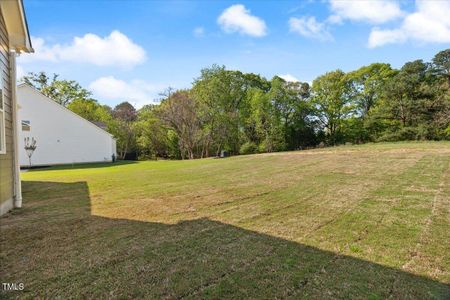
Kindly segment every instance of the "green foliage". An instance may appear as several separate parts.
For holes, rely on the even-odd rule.
[[[370,138],[368,135],[368,131],[364,119],[359,117],[352,117],[347,119],[343,122],[342,137],[345,142],[349,142],[357,144],[370,140]]]
[[[372,107],[377,104],[383,91],[383,88],[387,81],[395,75],[397,71],[392,69],[389,64],[374,63],[368,66],[365,66],[357,70],[347,74],[347,78],[350,84],[352,100],[354,102],[356,111],[363,119],[369,112]]]
[[[258,152],[258,146],[253,142],[245,142],[240,148],[239,154],[253,154]]]
[[[448,81],[449,79],[450,81],[450,49],[446,49],[436,54],[432,61],[433,63],[433,68],[435,72],[438,76],[440,75],[446,77]]]
[[[344,72],[340,70],[336,70],[318,77],[313,83],[313,91],[312,104],[314,108],[314,115],[318,120],[320,124],[324,129],[326,134],[328,143],[334,145],[342,141],[342,129],[345,119],[349,117],[355,111],[355,103],[352,102],[350,84]]]
[[[190,91],[185,90],[181,90],[167,96],[167,99],[164,99],[158,109],[158,115],[165,126],[166,126],[176,133],[178,137],[179,151],[182,158],[186,157],[190,159],[194,159],[195,151],[203,137],[202,134],[200,120],[198,114],[198,103],[190,96]]]
[[[113,119],[108,125],[108,130],[116,139],[116,143],[118,155],[119,159],[124,159],[127,153],[134,152],[134,148],[136,143],[136,124],[131,122],[125,122],[117,119]]]
[[[56,74],[51,78],[43,72],[26,76],[24,80],[86,119],[107,124],[109,131],[116,137],[118,150],[122,158],[129,152],[137,153],[141,159],[169,158],[188,159],[216,156],[224,149],[233,154],[243,154],[302,149],[311,147],[349,143],[362,143],[370,141],[437,140],[450,139],[450,48],[436,54],[430,63],[419,60],[408,62],[399,70],[393,69],[389,64],[374,63],[347,73],[337,70],[326,73],[315,79],[311,88],[308,83],[288,82],[277,76],[268,80],[256,74],[227,69],[223,66],[214,65],[201,71],[190,89],[176,91],[170,88],[164,93],[160,104],[143,106],[138,112],[129,102],[122,102],[113,109],[102,105],[90,97],[91,93],[74,81],[60,80]]]
[[[264,78],[254,74],[245,74],[239,71],[226,70],[224,66],[213,65],[212,67],[201,70],[201,76],[195,80],[192,90],[192,97],[199,103],[198,108],[199,117],[205,125],[203,135],[205,152],[213,151],[217,156],[221,149],[228,149],[233,153],[238,153],[240,145],[240,132],[250,128],[245,128],[245,122],[249,115],[248,91],[253,88],[264,90],[268,89],[270,85]]]
[[[418,128],[414,127],[401,127],[399,130],[391,132],[387,132],[377,140],[383,142],[388,141],[398,141],[415,140],[420,139],[421,135]]]
[[[102,122],[106,123],[110,122],[112,118],[111,113],[111,108],[105,105],[100,105],[96,100],[90,99],[76,99],[68,104],[67,108],[84,118],[90,121],[95,122]]]
[[[80,84],[73,80],[62,80],[58,79],[60,75],[54,74],[51,79],[45,72],[34,73],[30,72],[28,75],[24,76],[21,80],[37,89],[42,93],[53,100],[62,105],[67,106],[71,102],[75,100],[79,99],[83,100],[90,99],[92,93],[87,90],[82,88]]]

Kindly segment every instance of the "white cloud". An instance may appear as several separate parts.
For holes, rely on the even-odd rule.
[[[282,74],[284,75],[279,75],[277,76],[283,79],[288,82],[297,82],[301,81],[294,76],[290,74]]]
[[[205,29],[202,27],[196,27],[193,31],[194,36],[197,37],[203,37],[205,33]]]
[[[336,21],[337,20],[347,19],[355,21],[365,21],[370,23],[379,24],[387,22],[401,17],[403,13],[398,2],[394,1],[386,0],[330,0],[330,7],[333,13],[332,20]]]
[[[291,17],[289,20],[290,31],[301,35],[306,37],[319,39],[324,41],[327,40],[332,40],[332,36],[328,31],[326,24],[319,22],[313,17],[299,17],[301,18]]]
[[[369,37],[368,46],[371,48],[377,47],[392,43],[402,43],[408,40],[412,40],[421,43],[450,43],[450,2],[446,1],[432,1],[418,0],[416,3],[416,11],[406,16],[399,28],[391,29],[387,29],[373,28]]]
[[[256,37],[261,37],[267,35],[267,28],[265,23],[262,19],[252,15],[251,14],[250,10],[246,9],[244,5],[240,4],[236,4],[231,6],[224,10],[217,20],[223,31],[227,33],[232,33],[237,32],[241,34],[248,35]]]
[[[34,47],[35,52],[31,54],[23,53],[19,56],[18,60],[23,63],[38,61],[47,61],[56,62],[58,61],[56,52],[62,47],[60,45],[56,45],[52,48],[47,46],[43,38],[35,37],[31,37],[32,41],[33,49]]]
[[[330,24],[335,24],[339,25],[343,24],[343,20],[341,16],[337,15],[331,15],[327,18],[326,22]]]
[[[112,76],[105,77],[101,77],[94,81],[89,85],[89,89],[93,91],[95,97],[99,98],[99,100],[108,100],[117,104],[123,101],[128,101],[136,107],[139,108],[147,104],[155,103],[155,99],[158,97],[158,93],[162,91],[165,87],[152,84],[142,80],[132,80],[128,82],[118,79]]]
[[[399,29],[391,30],[382,30],[378,28],[373,28],[370,34],[368,44],[369,48],[373,48],[387,44],[392,43],[401,43],[405,41],[406,40],[406,36],[403,31]]]
[[[110,35],[103,37],[90,33],[86,34],[81,37],[75,37],[70,44],[59,44],[47,45],[43,38],[36,37],[32,37],[32,42],[36,53],[30,55],[24,54],[20,56],[19,61],[22,63],[26,63],[38,61],[61,62],[66,62],[87,63],[99,66],[112,66],[131,67],[143,63],[146,59],[146,54],[144,49],[140,46],[136,44],[125,35],[115,29]]]

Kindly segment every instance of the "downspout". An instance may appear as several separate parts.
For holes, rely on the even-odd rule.
[[[14,198],[14,207],[18,208],[22,207],[22,196],[21,187],[20,172],[19,159],[18,136],[18,131],[19,125],[17,117],[18,102],[16,97],[17,93],[16,74],[16,56],[19,55],[15,52],[11,51],[9,54],[10,62],[10,72],[11,76],[10,80],[11,84],[12,113],[13,133],[13,145],[14,149],[13,154],[13,166]]]

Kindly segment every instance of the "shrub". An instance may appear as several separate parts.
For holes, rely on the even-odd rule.
[[[256,144],[252,142],[245,142],[240,148],[240,149],[239,153],[244,155],[247,154],[253,154],[258,152],[258,148]]]
[[[415,127],[404,127],[394,132],[390,132],[386,133],[377,140],[380,141],[384,141],[389,142],[396,141],[417,140],[422,138],[423,133],[423,129],[421,127],[420,129]]]

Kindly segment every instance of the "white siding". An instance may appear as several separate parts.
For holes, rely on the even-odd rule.
[[[114,138],[109,134],[95,125],[77,115],[46,97],[34,89],[26,85],[20,85],[18,88],[17,97],[19,106],[18,117],[19,124],[23,120],[30,122],[30,131],[23,131],[21,126],[19,125],[19,160],[21,166],[28,166],[29,164],[24,145],[24,137],[33,137],[36,141],[37,148],[32,156],[32,165],[49,165],[79,163],[112,161],[112,154],[116,153]]]

